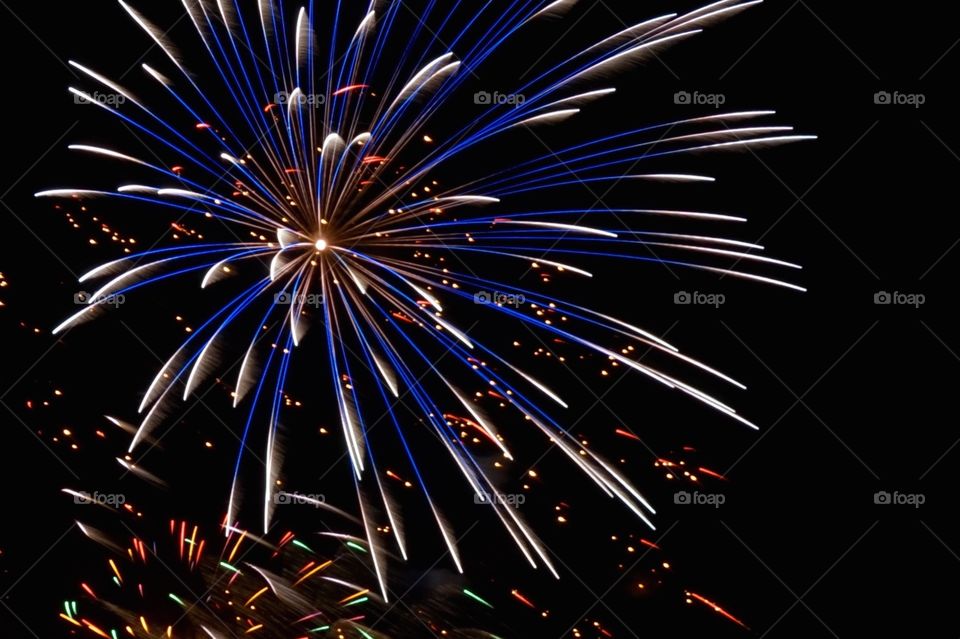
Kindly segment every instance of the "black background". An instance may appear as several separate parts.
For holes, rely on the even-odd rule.
[[[591,283],[595,305],[669,337],[677,346],[746,383],[749,391],[722,395],[762,428],[755,434],[633,377],[600,380],[590,369],[586,388],[564,380],[579,396],[575,431],[606,455],[629,457],[632,475],[660,506],[656,532],[645,531],[611,503],[599,502],[560,460],[544,460],[547,489],[572,504],[568,526],[555,526],[549,507],[529,513],[567,569],[560,583],[526,569],[497,527],[483,523],[463,541],[471,587],[494,598],[507,636],[550,637],[599,619],[615,636],[862,636],[876,632],[955,637],[959,538],[955,519],[956,389],[960,344],[954,317],[957,225],[955,132],[956,25],[928,2],[895,8],[812,1],[765,3],[619,77],[620,95],[600,113],[635,124],[694,114],[695,108],[673,104],[676,90],[724,94],[727,109],[776,108],[778,120],[820,140],[759,153],[695,158],[689,163],[722,179],[709,193],[695,188],[685,202],[750,217],[736,237],[764,244],[772,255],[805,265],[795,280],[810,289],[799,294],[648,265],[614,268]],[[64,62],[74,58],[116,77],[137,64],[149,44],[113,3],[89,1],[54,5],[7,0],[0,9],[4,60],[3,245],[0,268],[10,285],[0,290],[2,327],[2,470],[5,502],[0,527],[0,633],[3,637],[66,636],[55,612],[84,575],[103,566],[71,524],[79,514],[61,488],[126,492],[150,515],[207,518],[222,508],[233,450],[216,413],[227,404],[213,392],[209,406],[192,409],[148,464],[172,483],[160,492],[119,476],[115,461],[127,442],[99,416],[105,413],[133,419],[138,395],[182,329],[172,288],[57,341],[49,330],[71,311],[76,274],[118,254],[105,241],[92,248],[86,238],[101,236],[92,225],[76,233],[35,191],[103,177],[63,149],[67,143],[111,139],[110,124],[90,107],[75,105],[64,89],[76,80]],[[557,41],[555,56],[594,32],[605,34],[644,17],[679,9],[675,3],[584,2],[564,21],[537,31]],[[683,445],[696,446],[698,463],[726,472],[729,482],[712,485],[728,499],[718,510],[673,504],[673,486],[653,466],[652,452],[667,456]],[[673,565],[663,589],[642,598],[629,587],[646,568],[663,560]],[[126,234],[157,235],[158,226],[136,211],[114,212],[107,221]],[[637,560],[608,538],[633,533],[658,541],[664,552]],[[675,306],[672,295],[680,290],[724,293],[728,302],[720,309]],[[751,626],[746,631],[683,599],[683,588],[710,597]],[[875,491],[922,493],[927,501],[920,509],[873,504]],[[919,308],[874,305],[877,291],[923,293],[927,302]],[[416,576],[440,553],[428,526],[409,524],[429,541],[407,570]],[[924,94],[923,107],[874,104],[877,91]],[[552,612],[549,625],[508,597],[514,586]],[[76,431],[80,452],[51,439],[64,426]],[[610,435],[622,423],[642,436],[645,446]],[[65,393],[48,408],[28,410],[25,402],[49,399],[55,387]],[[531,62],[546,50],[531,39],[519,49]],[[462,533],[478,518],[464,507],[454,522]],[[342,466],[324,479],[324,492],[347,474]],[[99,428],[111,434],[104,443],[91,433]],[[220,413],[235,428],[238,414]],[[620,562],[633,569],[621,582]],[[143,59],[163,62],[155,49]]]

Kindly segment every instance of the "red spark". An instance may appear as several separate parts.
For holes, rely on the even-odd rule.
[[[722,608],[717,604],[698,594],[693,592],[688,592],[687,595],[692,598],[700,602],[714,610],[717,613],[740,626],[746,629],[750,628],[743,622]]]
[[[361,89],[369,88],[369,85],[363,84],[354,84],[342,88],[335,91],[330,95],[337,96],[354,90]]]
[[[511,590],[511,595],[520,601],[527,606],[531,608],[535,608],[535,606],[530,600],[525,597],[517,590]]]
[[[719,479],[726,481],[728,479],[723,475],[713,471],[704,467],[698,467],[698,471],[703,474]]]

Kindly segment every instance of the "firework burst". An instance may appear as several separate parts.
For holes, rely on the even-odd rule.
[[[607,78],[757,3],[723,0],[688,13],[665,15],[628,26],[555,63],[539,63],[510,93],[477,93],[469,106],[462,99],[472,78],[504,46],[573,9],[576,1],[511,1],[475,10],[430,1],[411,24],[400,1],[373,0],[355,21],[339,1],[322,18],[312,2],[291,14],[286,3],[260,0],[255,7],[229,0],[183,0],[183,5],[214,72],[212,78],[193,74],[164,31],[124,1],[120,5],[166,56],[162,69],[144,63],[142,70],[166,100],[158,108],[84,64],[70,63],[84,79],[123,98],[114,105],[88,90],[70,88],[73,95],[110,113],[169,160],[145,159],[112,148],[83,144],[71,149],[119,164],[144,179],[99,189],[57,188],[37,196],[72,199],[115,198],[132,207],[170,212],[233,235],[220,242],[188,234],[186,241],[125,256],[86,273],[81,282],[101,282],[84,307],[55,330],[66,331],[143,286],[175,277],[191,278],[205,289],[254,265],[252,282],[200,324],[160,369],[144,394],[130,451],[149,439],[177,399],[188,399],[212,374],[220,374],[236,335],[245,334],[232,391],[235,406],[248,402],[226,521],[237,522],[242,451],[257,439],[265,444],[261,516],[266,529],[272,517],[282,454],[278,441],[284,388],[295,352],[308,348],[329,370],[329,382],[381,591],[384,559],[372,540],[380,517],[387,521],[400,555],[407,553],[400,514],[384,484],[369,436],[377,414],[393,426],[394,448],[403,451],[457,569],[462,569],[455,536],[434,500],[410,435],[411,429],[432,431],[478,499],[490,506],[529,563],[555,571],[546,548],[513,508],[496,498],[497,484],[458,433],[466,427],[508,462],[515,452],[476,398],[488,393],[523,417],[607,495],[618,499],[651,526],[652,507],[626,478],[567,432],[554,407],[567,408],[563,395],[471,331],[480,313],[619,365],[752,427],[735,409],[670,372],[670,367],[690,368],[742,389],[738,382],[637,326],[545,292],[549,281],[591,277],[589,260],[662,263],[800,290],[769,271],[797,267],[760,254],[761,246],[708,234],[669,232],[640,225],[643,219],[728,223],[743,219],[710,212],[637,206],[617,209],[578,206],[564,195],[570,185],[711,182],[713,177],[645,168],[690,152],[741,150],[807,139],[787,127],[763,123],[770,111],[739,111],[638,126],[568,144],[544,153],[519,143],[490,170],[478,169],[471,153],[525,131],[549,127],[590,127],[589,106],[615,92]],[[656,351],[670,363],[661,369],[638,359],[639,349]],[[522,275],[536,272],[537,286],[520,286]],[[418,413],[412,424],[398,408],[401,404]],[[442,137],[431,127],[454,120]],[[311,324],[320,339],[303,342]]]

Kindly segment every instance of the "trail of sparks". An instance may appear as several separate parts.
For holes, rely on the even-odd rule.
[[[329,631],[328,636],[344,639],[383,639],[411,635],[426,622],[419,615],[440,615],[432,610],[444,610],[429,602],[408,607],[391,607],[370,588],[356,583],[357,576],[368,582],[371,571],[345,549],[347,534],[330,537],[340,549],[329,559],[319,562],[297,545],[289,542],[293,534],[288,532],[281,539],[284,545],[229,527],[227,537],[222,536],[218,556],[188,558],[180,555],[180,528],[189,528],[198,547],[206,537],[202,526],[173,521],[167,538],[148,544],[136,535],[129,540],[125,553],[121,545],[88,525],[80,526],[85,535],[118,556],[105,559],[105,570],[80,583],[82,599],[65,601],[59,618],[69,625],[106,639],[117,639],[121,636],[159,638],[208,636],[216,639],[247,634],[270,639],[317,635],[318,620]],[[446,618],[436,629],[445,636],[462,638],[479,636],[462,632]],[[100,597],[91,584],[107,578],[113,587],[102,587]],[[402,633],[398,635],[363,625],[372,622]],[[221,559],[239,547],[234,561],[244,570]],[[122,566],[129,579],[117,581]],[[148,548],[150,562],[137,549]]]

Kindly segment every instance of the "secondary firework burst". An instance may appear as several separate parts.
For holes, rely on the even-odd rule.
[[[549,293],[552,280],[592,277],[588,261],[654,262],[800,290],[771,272],[796,266],[761,254],[761,246],[705,233],[671,232],[644,220],[729,224],[743,219],[713,212],[645,207],[577,206],[569,187],[631,183],[702,184],[711,176],[658,171],[656,162],[695,152],[753,149],[811,138],[766,122],[772,111],[726,112],[641,126],[624,122],[619,130],[538,153],[539,147],[514,143],[491,169],[480,169],[473,152],[548,126],[567,132],[598,128],[588,108],[616,91],[607,78],[757,3],[723,0],[687,13],[664,15],[623,28],[556,62],[540,62],[511,92],[479,92],[467,105],[468,85],[494,54],[529,33],[541,34],[576,5],[574,0],[504,2],[475,9],[429,1],[412,22],[402,1],[374,0],[354,22],[347,17],[358,8],[331,2],[322,20],[312,3],[291,13],[288,3],[260,0],[255,7],[229,0],[183,0],[186,13],[207,56],[211,77],[194,73],[163,30],[126,2],[120,5],[167,58],[156,66],[142,64],[145,82],[164,98],[156,105],[77,61],[70,64],[95,90],[70,87],[71,94],[108,112],[152,146],[151,158],[88,143],[70,147],[144,179],[103,188],[57,188],[37,196],[69,199],[116,198],[128,209],[151,209],[205,222],[209,232],[235,233],[221,242],[188,234],[182,242],[128,255],[87,272],[81,282],[102,282],[84,307],[55,329],[60,334],[147,285],[178,276],[207,288],[254,265],[255,277],[193,331],[156,374],[139,407],[143,415],[129,450],[148,440],[176,401],[189,398],[210,376],[230,369],[224,359],[244,332],[233,389],[234,405],[249,404],[239,451],[263,441],[262,521],[266,529],[272,516],[281,458],[278,442],[283,392],[295,353],[310,351],[307,361],[324,363],[369,540],[386,520],[400,555],[407,553],[400,514],[385,487],[369,435],[383,420],[423,494],[456,567],[462,569],[455,536],[430,491],[411,431],[432,431],[477,499],[489,505],[528,562],[556,573],[546,548],[514,509],[497,498],[497,482],[459,434],[464,423],[509,463],[516,454],[476,397],[490,393],[549,441],[609,497],[619,499],[649,526],[653,508],[626,478],[567,432],[559,415],[568,403],[549,385],[471,329],[481,314],[547,343],[561,342],[685,395],[752,428],[752,424],[720,399],[681,379],[674,368],[703,373],[741,389],[741,384],[640,327]],[[239,518],[239,478],[244,456],[238,453],[227,521]],[[655,352],[670,363],[659,367],[639,359],[640,350]],[[536,287],[519,283],[528,272],[539,273]],[[383,557],[372,557],[383,587]],[[311,324],[319,339],[303,342]],[[97,99],[103,89],[123,99]],[[411,421],[398,405],[418,413]]]
[[[178,637],[221,639],[247,635],[266,639],[317,636],[344,639],[384,639],[419,636],[447,636],[462,639],[497,639],[496,635],[484,631],[455,628],[452,602],[464,597],[455,587],[439,588],[429,601],[389,607],[370,585],[374,579],[368,563],[361,558],[369,552],[364,539],[339,532],[303,537],[290,532],[263,537],[228,527],[224,538],[216,528],[213,535],[201,525],[173,519],[164,534],[153,541],[127,526],[123,536],[112,535],[86,524],[77,523],[83,534],[107,550],[98,568],[79,582],[76,598],[65,600],[59,618],[86,636],[113,639],[123,637],[170,639]]]

